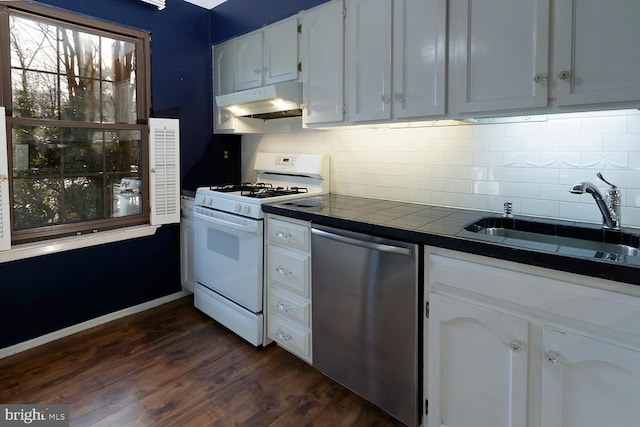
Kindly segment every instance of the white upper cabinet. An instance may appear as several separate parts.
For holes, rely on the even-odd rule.
[[[233,39],[235,46],[235,90],[238,91],[289,80],[294,80],[298,78],[298,40],[297,17],[293,17],[276,23],[257,31]]]
[[[294,80],[298,78],[298,22],[297,18],[291,18],[275,23],[265,29],[264,34],[264,49],[263,68],[264,84],[272,84],[285,81]]]
[[[347,0],[346,5],[346,51],[349,112],[350,119],[354,122],[390,119],[392,94],[391,89],[391,52],[392,30],[392,10],[393,0]]]
[[[378,121],[397,119],[424,118],[445,113],[446,69],[446,1],[440,0],[347,0],[346,47],[348,106],[349,120],[355,122]]]
[[[301,52],[303,92],[303,101],[304,105],[302,119],[304,125],[312,125],[342,122],[344,117],[344,5],[343,0],[334,0],[304,13],[301,17]]]
[[[445,114],[446,84],[446,0],[394,0],[393,23],[393,113],[396,118],[406,119]]]
[[[231,93],[234,91],[235,63],[235,45],[233,40],[228,42],[217,45],[213,47],[213,73],[214,91],[215,95],[221,95]]]
[[[235,72],[235,90],[238,91],[258,87],[263,85],[263,73],[262,69],[263,57],[263,31],[258,31],[239,37],[234,40],[235,46],[235,57],[236,61]]]
[[[449,87],[454,97],[456,113],[466,113],[529,109],[548,106],[548,87],[547,82],[548,66],[549,0],[484,0],[479,4],[470,0],[452,0],[450,4],[451,30],[450,35],[452,67],[452,81]]]
[[[554,1],[554,66],[553,77],[556,81],[556,97],[558,106],[635,101],[640,100],[640,26],[637,21],[640,16],[640,1],[611,0],[602,2],[592,1]]]

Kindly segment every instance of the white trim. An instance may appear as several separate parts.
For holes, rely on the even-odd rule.
[[[156,299],[111,313],[77,324],[71,326],[12,346],[0,349],[0,359],[7,357],[12,355],[53,341],[94,327],[120,318],[141,312],[167,303],[189,295],[189,292],[182,291]]]
[[[12,261],[54,253],[120,241],[141,237],[151,236],[155,234],[159,226],[147,225],[141,225],[122,228],[77,236],[66,237],[37,242],[21,244],[12,246],[10,250],[0,251],[0,263]]]
[[[142,0],[143,2],[151,4],[157,7],[158,7],[159,10],[163,10],[165,7],[165,0]]]
[[[180,222],[180,144],[179,119],[149,118],[149,164],[150,212],[150,224],[157,225]]]
[[[11,246],[11,226],[10,221],[11,207],[9,201],[9,178],[6,127],[5,108],[0,106],[0,250],[8,250]]]

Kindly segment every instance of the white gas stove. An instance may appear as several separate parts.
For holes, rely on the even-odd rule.
[[[194,220],[194,274],[196,282],[194,289],[194,302],[196,307],[252,344],[258,346],[268,343],[263,313],[265,290],[263,275],[264,221],[262,203],[272,203],[309,196],[329,193],[329,159],[326,155],[258,153],[254,166],[257,177],[256,183],[205,187],[197,188],[193,212]]]
[[[328,193],[330,184],[329,178],[330,166],[328,157],[324,155],[312,154],[298,154],[258,153],[254,166],[257,177],[256,183],[245,183],[197,188],[195,201],[197,206],[257,219],[265,217],[260,206],[264,203],[272,203],[297,198]]]

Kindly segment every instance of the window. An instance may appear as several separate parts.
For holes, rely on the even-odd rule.
[[[149,56],[149,37],[147,33],[118,26],[38,5],[22,3],[0,7],[7,13],[0,14],[0,75],[2,83],[2,104],[6,110],[6,123],[11,241],[16,243],[84,233],[149,222],[149,151],[148,112],[150,107]]]

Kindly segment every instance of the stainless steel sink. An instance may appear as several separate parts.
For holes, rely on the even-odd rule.
[[[574,223],[563,221],[540,221],[518,218],[490,217],[484,217],[464,227],[468,231],[485,236],[491,236],[497,239],[502,243],[518,247],[525,247],[564,254],[570,254],[619,261],[624,257],[640,257],[640,235],[619,231],[606,230],[599,227],[579,226]]]

